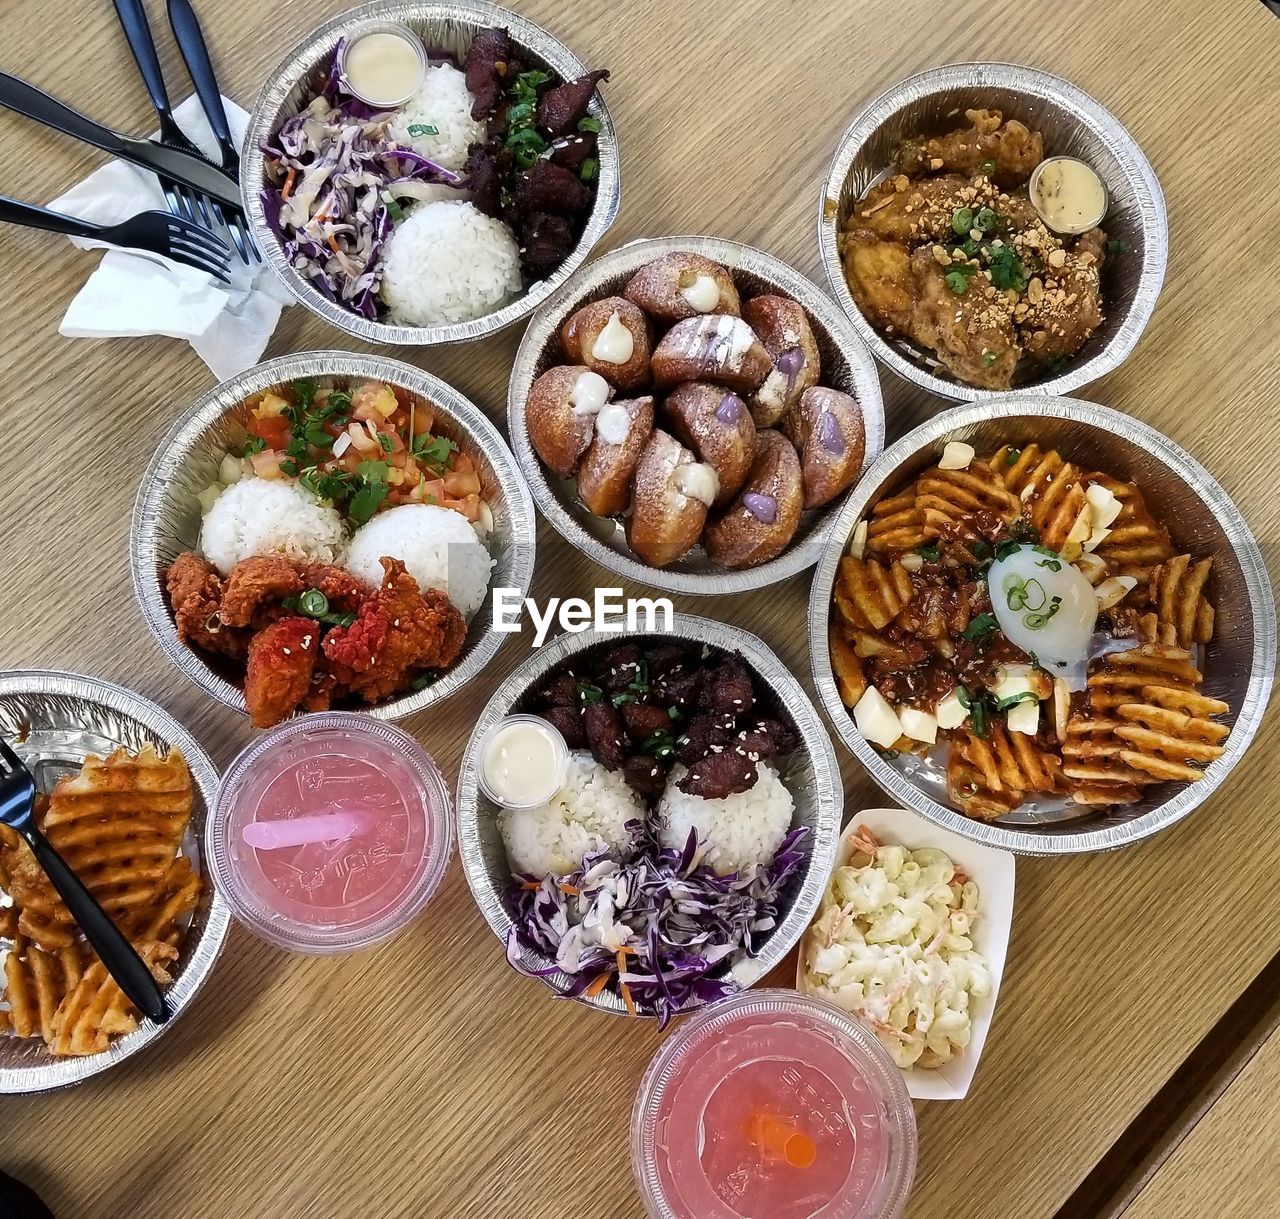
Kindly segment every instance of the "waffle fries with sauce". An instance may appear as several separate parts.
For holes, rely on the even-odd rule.
[[[171,981],[167,966],[178,957],[190,915],[199,901],[202,880],[189,859],[178,853],[192,812],[193,789],[189,768],[176,747],[162,759],[149,744],[135,755],[120,748],[107,758],[87,757],[79,774],[61,778],[50,795],[38,798],[36,823],[113,918],[162,985]],[[139,1023],[136,1012],[78,932],[73,920],[24,842],[11,830],[0,826],[0,888],[13,903],[0,909],[0,936],[13,942],[5,956],[0,1001],[0,1029],[20,1037],[41,1037],[54,1055],[83,1055],[106,1051],[112,1038],[133,1031]]]
[[[1228,705],[1201,692],[1200,655],[1213,636],[1212,558],[1177,552],[1167,528],[1152,515],[1139,488],[1104,472],[1089,472],[1035,443],[979,457],[968,444],[953,441],[911,484],[877,501],[857,528],[836,577],[828,642],[837,689],[863,736],[881,750],[926,754],[945,747],[948,790],[955,808],[986,821],[1006,816],[1030,800],[1056,795],[1089,807],[1131,804],[1153,783],[1195,781],[1224,748]]]

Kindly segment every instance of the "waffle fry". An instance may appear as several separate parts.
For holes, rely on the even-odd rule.
[[[1086,481],[1099,484],[1110,490],[1121,502],[1121,511],[1112,524],[1109,535],[1096,547],[1096,553],[1107,562],[1111,574],[1133,576],[1143,583],[1147,581],[1153,568],[1173,556],[1173,549],[1167,528],[1157,523],[1151,515],[1139,490],[1134,483],[1125,483],[1103,473],[1091,473]]]
[[[887,626],[911,597],[910,574],[898,563],[887,569],[875,559],[857,559],[847,555],[840,563],[839,578],[848,599],[844,608],[851,626],[859,628],[880,630]]]
[[[839,694],[844,705],[850,708],[854,707],[866,691],[867,684],[860,659],[838,627],[833,624],[830,629],[830,650],[832,666]]]
[[[980,738],[970,730],[958,747],[965,760],[979,772],[984,790],[992,792],[1016,791],[1020,793],[1050,791],[1057,787],[1061,763],[1056,756],[1038,747],[1032,738],[1023,734],[1009,732],[1003,722],[995,721],[989,726],[987,738]]]
[[[982,820],[993,820],[1011,813],[1024,802],[1024,794],[1020,791],[1009,789],[996,790],[985,786],[983,773],[964,758],[959,749],[953,747],[949,753],[947,770],[948,788],[952,800],[966,815]]]
[[[173,860],[163,879],[150,907],[131,911],[120,923],[121,930],[133,942],[158,941],[174,947],[178,944],[184,932],[183,919],[195,909],[199,899],[201,882],[188,857],[180,856]]]
[[[1021,501],[1006,488],[1003,477],[988,466],[974,465],[964,470],[948,470],[932,467],[923,473],[916,484],[915,506],[923,515],[927,537],[938,537],[946,526],[965,527],[976,512],[993,512],[1006,521],[1012,521],[1020,511]]]
[[[900,495],[880,500],[873,508],[868,524],[866,546],[868,551],[912,550],[926,543],[932,535],[926,531],[924,513],[916,506],[916,490],[912,488]]]
[[[1191,662],[1190,652],[1167,644],[1145,643],[1129,650],[1108,654],[1088,680],[1089,705],[1095,711],[1111,710],[1124,703],[1138,701],[1137,696],[1147,687],[1177,690],[1192,690],[1202,682],[1202,675]]]
[[[5,997],[10,1006],[7,1014],[10,1031],[18,1037],[42,1036],[46,1043],[52,1042],[54,1016],[65,995],[78,984],[83,973],[80,949],[66,948],[55,954],[47,953],[18,936],[5,961]]]
[[[38,823],[47,837],[107,912],[116,917],[148,905],[179,848],[192,808],[191,775],[179,750],[174,750],[163,760],[147,745],[136,757],[121,749],[105,759],[89,756],[80,774],[58,782]],[[19,928],[40,946],[53,951],[70,945],[74,937],[74,921],[25,843],[6,849],[4,860],[10,876],[9,892],[21,910]]]
[[[106,1051],[111,1037],[127,1034],[138,1027],[137,1013],[100,961],[94,961],[86,970],[75,986],[66,993],[52,1019],[50,1050],[56,1055],[87,1055]],[[168,984],[171,979],[163,964],[178,958],[176,949],[164,943],[152,941],[136,945],[139,953],[158,983]]]
[[[1223,753],[1222,743],[1229,731],[1225,725],[1166,708],[1142,703],[1121,705],[1116,714],[1125,722],[1116,728],[1116,736],[1131,746],[1119,754],[1123,762],[1160,780],[1193,781],[1201,777],[1203,767]]]
[[[1212,558],[1207,558],[1194,562],[1189,554],[1174,556],[1153,569],[1149,578],[1149,593],[1158,621],[1173,627],[1178,646],[1189,649],[1193,643],[1206,644],[1212,640],[1215,613],[1203,593],[1212,567]]]

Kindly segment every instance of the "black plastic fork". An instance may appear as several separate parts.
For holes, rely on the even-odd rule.
[[[142,212],[116,225],[104,226],[0,195],[0,221],[67,235],[106,242],[113,245],[152,252],[204,271],[225,284],[229,284],[230,248],[217,235],[197,223],[176,215],[156,210]]]
[[[0,823],[9,826],[24,839],[99,958],[126,996],[145,1016],[158,1023],[166,1022],[170,1013],[162,991],[147,966],[104,910],[35,824],[34,813],[37,789],[33,775],[6,742],[0,739]]]

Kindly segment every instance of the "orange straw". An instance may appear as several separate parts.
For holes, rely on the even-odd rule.
[[[749,1141],[766,1151],[779,1156],[792,1167],[803,1169],[811,1167],[817,1159],[817,1148],[811,1137],[769,1112],[757,1110],[748,1117],[746,1125],[746,1134]]]

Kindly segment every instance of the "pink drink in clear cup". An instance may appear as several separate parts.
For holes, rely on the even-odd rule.
[[[452,850],[451,801],[442,776],[428,755],[403,731],[365,715],[334,711],[293,720],[260,739],[237,758],[222,781],[209,836],[210,864],[216,883],[240,920],[262,938],[287,949],[316,954],[348,952],[376,945],[407,925],[424,907],[440,881]]]
[[[914,1116],[902,1074],[869,1030],[835,1006],[791,991],[747,992],[699,1011],[658,1050],[642,1082],[633,1116],[633,1168],[648,1215],[658,1219],[884,1219],[900,1215],[910,1190],[917,1154]]]

